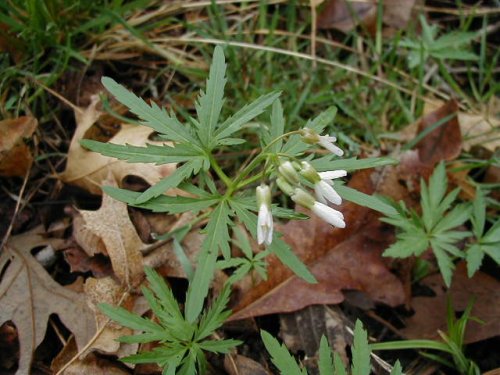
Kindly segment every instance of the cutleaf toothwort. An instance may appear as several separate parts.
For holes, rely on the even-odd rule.
[[[348,171],[394,163],[392,159],[338,159],[344,153],[335,143],[337,138],[324,132],[335,118],[336,109],[332,107],[321,113],[296,130],[288,130],[278,92],[272,92],[256,99],[225,119],[221,119],[224,107],[224,88],[226,84],[226,64],[222,46],[216,46],[206,86],[196,101],[196,117],[189,117],[183,123],[174,114],[154,103],[149,104],[110,78],[104,77],[101,82],[112,95],[138,117],[140,123],[155,130],[160,138],[169,142],[165,146],[149,145],[142,147],[82,140],[80,144],[90,150],[131,162],[164,164],[179,163],[174,172],[142,193],[111,187],[103,188],[107,194],[130,205],[154,211],[175,214],[189,211],[208,221],[202,231],[206,236],[196,260],[195,270],[190,280],[183,314],[176,312],[176,321],[185,320],[178,328],[198,333],[194,327],[208,326],[197,339],[201,340],[217,324],[207,323],[202,312],[216,268],[237,268],[230,283],[242,277],[242,273],[256,271],[265,279],[265,258],[271,254],[275,255],[298,276],[311,283],[315,282],[314,276],[281,238],[281,234],[274,229],[273,218],[303,219],[307,216],[273,204],[271,198],[280,190],[298,204],[304,206],[333,226],[343,228],[347,225],[341,211],[329,205],[339,206],[343,198],[380,210],[385,213],[395,211],[391,206],[337,183],[334,179],[346,176]],[[189,354],[158,330],[157,323],[136,320],[136,330],[144,322],[144,339],[169,341],[170,352],[161,363],[170,363],[169,369],[179,365],[204,367],[198,356],[202,350],[216,350],[220,344],[194,343]],[[247,231],[260,244],[260,252],[255,256],[248,248],[244,248],[246,258],[231,259],[230,242],[235,224]],[[252,129],[256,132],[250,139],[259,139],[251,158],[238,170],[224,162],[226,153],[238,154],[241,144],[248,142],[240,136]],[[258,121],[259,127],[244,127],[270,108],[269,126],[263,121]],[[105,308],[107,313],[114,319],[123,321],[123,311]],[[153,306],[156,302],[149,292],[144,290],[155,314],[164,314],[161,309]],[[319,147],[331,152],[317,159],[312,148]],[[185,193],[175,196],[163,194],[173,188]],[[149,353],[143,357],[144,361],[152,358]],[[186,356],[197,360],[185,361]],[[163,298],[155,291],[157,298]]]

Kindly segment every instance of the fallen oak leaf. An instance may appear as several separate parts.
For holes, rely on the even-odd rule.
[[[29,116],[25,116],[14,119],[8,119],[0,121],[0,175],[5,176],[24,176],[34,160],[29,148],[25,143],[24,140],[31,137],[38,125],[38,121],[34,118]]]
[[[141,249],[145,246],[136,231],[129,217],[126,204],[112,198],[103,192],[102,206],[96,211],[92,211],[80,210],[79,212],[82,216],[85,227],[95,235],[101,239],[105,247],[106,253],[110,258],[114,272],[121,282],[127,286],[137,286],[142,282],[143,276],[143,260]],[[112,186],[117,186],[112,176],[104,182]]]
[[[90,105],[80,113],[75,111],[77,127],[73,136],[68,153],[66,169],[60,176],[63,181],[83,188],[93,194],[100,195],[102,182],[108,177],[109,170],[114,175],[116,180],[121,184],[122,180],[129,175],[140,177],[152,186],[175,170],[175,164],[168,164],[157,166],[145,163],[136,163],[130,164],[125,161],[106,156],[86,150],[79,143],[99,119],[102,113],[97,110],[98,97],[94,96]],[[167,143],[147,140],[155,132],[151,128],[140,125],[123,124],[121,129],[108,141],[117,144],[128,144],[143,147],[146,143],[159,145],[163,145]]]
[[[95,323],[82,295],[65,288],[53,280],[46,271],[30,254],[31,247],[19,247],[22,242],[16,235],[11,241],[0,256],[0,269],[4,272],[0,285],[0,324],[6,321],[11,321],[15,324],[18,331],[20,346],[20,352],[19,365],[16,374],[21,375],[30,373],[31,362],[34,351],[44,338],[48,320],[51,314],[57,314],[63,323],[74,335],[80,348],[86,344],[95,332]],[[13,239],[17,247],[11,245]]]
[[[97,328],[99,334],[89,347],[89,352],[94,350],[108,354],[114,354],[122,357],[137,353],[138,348],[138,344],[129,344],[121,343],[117,340],[122,336],[133,335],[133,330],[115,323],[100,311],[98,307],[99,303],[105,303],[117,306],[121,306],[128,309],[132,309],[134,302],[134,298],[127,293],[125,288],[117,283],[111,276],[97,279],[93,278],[88,278],[84,285],[84,289],[88,303],[91,309],[95,314]]]

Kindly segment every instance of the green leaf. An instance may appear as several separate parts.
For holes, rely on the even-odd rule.
[[[370,168],[374,168],[398,164],[399,162],[395,159],[387,157],[356,159],[358,158],[336,159],[336,155],[329,154],[317,159],[310,161],[310,163],[318,172],[342,169],[349,171],[353,171]]]
[[[149,105],[141,98],[132,93],[109,77],[103,77],[101,81],[105,87],[117,100],[128,108],[142,120],[142,124],[152,128],[160,133],[164,134],[171,140],[179,142],[184,142],[197,145],[197,141],[181,123],[172,115],[168,115],[165,109],[162,109],[153,102]]]
[[[172,214],[190,211],[196,212],[207,208],[219,202],[221,197],[207,194],[199,198],[195,198],[176,196],[161,196],[153,198],[146,202],[139,204],[136,203],[138,197],[141,196],[141,193],[131,191],[114,187],[104,186],[103,191],[113,198],[126,203],[132,206],[148,209],[154,212],[166,212]]]
[[[479,56],[472,52],[463,50],[451,49],[446,49],[444,50],[434,50],[430,52],[431,56],[438,59],[463,60],[461,61],[475,61],[479,59]]]
[[[198,331],[196,335],[197,340],[201,340],[206,337],[210,335],[217,329],[221,326],[231,313],[231,311],[225,309],[229,301],[231,290],[230,286],[226,285],[220,294],[211,308],[204,314],[202,316],[200,320]]]
[[[390,373],[390,375],[402,375],[403,373],[402,367],[399,361],[400,360],[397,360],[392,369]]]
[[[152,290],[160,301],[165,310],[171,315],[179,322],[183,322],[184,319],[178,304],[174,296],[172,290],[168,286],[163,278],[155,271],[149,267],[145,267],[144,271],[149,282]]]
[[[298,258],[292,250],[289,245],[275,235],[274,234],[272,244],[268,246],[268,250],[272,253],[276,255],[281,262],[289,268],[299,277],[303,279],[309,283],[315,284],[317,281],[313,274],[309,270],[305,264]]]
[[[280,345],[278,341],[267,332],[261,329],[261,337],[265,346],[267,350],[271,356],[271,359],[274,364],[283,375],[303,375],[307,374],[306,372],[301,370],[299,366],[295,360],[291,355],[285,345]]]
[[[471,278],[480,267],[484,258],[484,254],[483,250],[479,244],[474,244],[468,248],[466,252],[467,269],[468,273],[468,277]]]
[[[492,244],[500,242],[500,219],[497,219],[495,223],[493,225],[482,238],[482,243],[487,244]]]
[[[367,332],[363,328],[361,321],[357,320],[355,325],[354,334],[354,343],[352,349],[352,374],[361,375],[369,375],[371,371],[370,354],[371,353],[370,348],[368,342]]]
[[[223,353],[223,354],[227,353],[236,346],[237,346],[243,343],[242,341],[233,339],[227,339],[223,340],[209,340],[202,342],[199,344],[202,349],[215,353]]]
[[[280,101],[276,100],[273,104],[272,108],[271,119],[270,140],[271,142],[279,137],[283,135],[285,126],[285,121],[283,113],[283,109]],[[280,139],[270,146],[269,151],[273,153],[277,153],[281,151],[283,141],[284,140]]]
[[[126,357],[122,358],[121,357],[121,361],[128,363],[136,364],[147,363],[166,363],[171,361],[175,361],[177,357],[184,355],[185,349],[183,348],[177,348],[175,350],[161,346],[150,351],[144,352]]]
[[[437,234],[441,232],[445,232],[457,227],[461,225],[470,218],[470,206],[467,204],[462,204],[456,206],[436,224],[432,231],[433,233]]]
[[[139,343],[149,343],[153,341],[169,341],[172,336],[168,334],[164,329],[162,332],[158,332],[152,333],[151,332],[139,334],[123,336],[119,337],[117,341],[130,344]]]
[[[158,333],[163,331],[162,327],[148,319],[143,318],[121,307],[118,307],[103,303],[98,305],[99,309],[110,318],[123,326],[134,329],[134,330],[145,331],[151,333]]]
[[[463,44],[467,44],[474,40],[477,36],[477,33],[473,32],[450,32],[450,33],[440,36],[434,43],[432,47],[437,50],[448,49],[455,49]]]
[[[337,352],[334,352],[334,370],[333,374],[336,375],[347,375],[347,371],[345,367],[341,357],[340,356]]]
[[[473,208],[471,220],[474,234],[478,240],[482,238],[484,232],[486,216],[486,207],[484,193],[480,189],[476,189],[476,196],[473,202]]]
[[[176,187],[183,181],[193,173],[196,168],[196,162],[190,161],[178,168],[170,175],[164,178],[154,185],[152,186],[139,196],[137,198],[135,203],[139,204],[143,203],[151,199],[159,196],[168,190]]]
[[[439,246],[436,242],[431,240],[431,244],[432,248],[437,260],[440,271],[447,287],[449,288],[451,284],[452,276],[454,265],[452,261],[444,249]]]
[[[203,145],[208,146],[211,144],[218,122],[223,103],[224,89],[227,80],[225,79],[226,65],[223,50],[221,46],[216,46],[214,50],[213,60],[211,65],[208,79],[206,85],[206,91],[201,93],[195,105],[199,122],[198,135]]]
[[[320,375],[330,375],[335,374],[334,365],[332,357],[332,352],[327,339],[323,334],[320,341],[319,356],[319,362],[318,364]]]
[[[194,158],[200,157],[200,152],[196,150],[191,146],[179,145],[175,147],[170,147],[166,145],[162,146],[147,144],[146,147],[97,142],[98,141],[84,139],[79,141],[83,147],[91,151],[97,152],[103,155],[113,157],[133,163],[154,163],[158,165],[163,164],[182,162],[188,161]]]
[[[275,232],[271,245],[269,245],[268,250],[276,255],[280,260],[284,264],[288,267],[298,276],[310,283],[315,283],[317,282],[313,274],[308,270],[306,266],[293,252],[285,242],[278,238],[277,234]],[[233,199],[230,203],[232,208],[235,212],[236,216],[241,220],[249,232],[256,238],[257,216],[246,208],[244,204]]]
[[[216,133],[217,143],[221,144],[222,140],[240,130],[242,126],[249,122],[253,119],[258,116],[280,96],[281,92],[271,92],[260,97],[251,103],[246,105],[220,125]]]
[[[365,207],[375,210],[389,216],[398,214],[395,208],[388,204],[383,200],[373,195],[368,195],[357,190],[351,188],[340,183],[335,183],[335,189],[340,196],[344,199]]]
[[[173,243],[173,249],[177,259],[181,265],[181,266],[187,277],[188,281],[192,281],[194,274],[194,270],[192,266],[191,262],[187,256],[186,253],[183,248],[179,241],[174,236]]]
[[[201,312],[204,300],[208,293],[210,282],[214,274],[217,258],[220,250],[224,252],[229,251],[228,243],[230,239],[229,235],[230,215],[230,210],[225,201],[222,201],[214,210],[205,229],[207,236],[202,245],[201,251],[197,261],[194,277],[188,288],[185,310],[187,322],[193,322],[197,319]]]
[[[430,207],[433,208],[437,207],[444,197],[447,189],[447,178],[445,166],[444,162],[440,162],[434,171],[429,180],[429,188],[428,190]]]
[[[429,242],[424,233],[405,233],[398,234],[397,241],[384,251],[383,256],[389,257],[400,258],[406,258],[413,255],[420,255],[429,248]]]

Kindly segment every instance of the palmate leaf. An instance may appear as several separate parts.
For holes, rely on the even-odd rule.
[[[231,311],[229,310],[224,311],[228,303],[231,292],[231,288],[227,285],[222,291],[209,310],[201,317],[196,335],[197,340],[201,340],[210,335],[217,329],[221,326],[231,313]]]
[[[349,171],[355,171],[363,169],[381,167],[400,163],[395,159],[387,157],[358,159],[354,157],[345,159],[336,159],[335,155],[330,154],[310,161],[310,163],[318,172],[342,169]]]
[[[188,161],[194,158],[198,158],[203,156],[200,151],[188,145],[177,145],[177,147],[161,146],[147,144],[146,147],[127,145],[122,145],[110,143],[104,143],[96,141],[84,139],[79,142],[83,147],[91,151],[97,152],[103,155],[113,157],[133,163],[149,163],[162,164],[182,162]]]
[[[153,102],[149,105],[141,98],[137,96],[109,77],[103,77],[102,82],[105,87],[117,100],[128,108],[141,119],[142,124],[151,128],[162,134],[165,134],[170,140],[187,143],[194,145],[199,145],[199,141],[178,121],[176,117],[167,113],[166,110],[159,107]]]
[[[209,340],[201,342],[199,345],[203,350],[209,351],[215,353],[220,353],[224,354],[229,352],[233,348],[238,345],[242,344],[242,341],[233,339],[225,339],[223,340]]]
[[[323,334],[320,341],[319,356],[318,366],[320,375],[330,375],[335,374],[334,365],[332,357],[332,352],[327,339]]]
[[[175,170],[172,174],[164,178],[154,185],[152,186],[139,196],[136,199],[136,203],[139,204],[143,203],[151,199],[159,196],[168,190],[176,187],[187,178],[200,169],[204,159],[198,158],[200,159],[192,159],[187,162],[183,165]]]
[[[172,214],[180,213],[188,211],[196,212],[207,208],[216,204],[220,201],[220,196],[211,195],[206,193],[200,197],[196,198],[177,196],[165,196],[163,195],[149,200],[143,203],[136,203],[137,199],[142,195],[141,193],[113,187],[107,186],[103,187],[104,192],[113,198],[126,203],[132,206],[147,209],[156,212],[164,212]]]
[[[195,105],[198,117],[198,135],[203,145],[208,147],[210,145],[217,126],[224,99],[224,88],[227,80],[225,76],[226,70],[226,65],[222,47],[216,45],[214,52],[212,63],[206,85],[206,91],[201,93]]]
[[[104,304],[99,304],[99,307],[102,312],[115,321],[126,327],[131,328],[135,330],[145,331],[151,333],[158,333],[163,331],[162,327],[148,319],[143,318],[121,307],[118,307],[103,303]]]
[[[382,213],[386,215],[391,216],[397,215],[397,212],[395,208],[382,199],[376,196],[372,195],[368,195],[357,190],[344,185],[338,182],[335,185],[335,189],[342,198],[346,200],[357,204],[361,206],[367,207]]]
[[[281,92],[271,92],[260,97],[251,103],[246,105],[222,123],[218,128],[215,134],[217,144],[223,144],[223,140],[231,135],[241,129],[241,126],[249,122],[256,117],[263,113],[266,108],[275,102],[278,97],[280,96]]]
[[[352,349],[352,374],[361,375],[369,375],[371,371],[370,356],[371,351],[368,342],[367,332],[363,328],[361,321],[357,320],[355,325],[354,334],[354,343]]]
[[[283,375],[307,375],[306,370],[301,370],[299,366],[295,360],[291,355],[285,345],[280,345],[278,341],[272,336],[267,332],[261,329],[261,337],[265,346],[267,350],[271,355],[271,359],[274,364]]]
[[[230,216],[231,212],[226,202],[222,200],[211,214],[209,222],[205,228],[206,238],[202,246],[201,251],[198,257],[197,264],[193,279],[188,288],[185,310],[186,321],[190,322],[194,322],[199,316],[203,307],[204,300],[208,293],[210,282],[214,274],[216,264],[216,260],[220,250],[225,254],[229,254],[229,226],[231,223]]]

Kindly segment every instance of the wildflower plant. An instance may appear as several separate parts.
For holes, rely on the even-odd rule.
[[[134,163],[177,163],[176,171],[141,193],[113,187],[104,187],[105,192],[116,199],[137,207],[170,214],[176,214],[189,211],[209,219],[203,230],[206,236],[197,258],[193,276],[190,280],[183,316],[187,324],[195,324],[200,321],[204,303],[216,268],[237,267],[237,276],[229,280],[233,282],[252,270],[265,275],[265,258],[271,254],[275,255],[298,276],[311,283],[316,282],[314,276],[281,238],[281,234],[274,230],[273,220],[277,218],[290,219],[303,219],[308,217],[291,209],[272,205],[272,196],[280,191],[334,226],[342,228],[348,225],[339,209],[332,208],[327,203],[340,205],[342,193],[357,203],[377,209],[395,210],[388,205],[345,186],[332,186],[332,180],[346,175],[347,171],[393,163],[391,159],[380,158],[359,160],[352,158],[343,160],[338,158],[344,153],[335,143],[335,137],[324,134],[326,128],[334,119],[337,110],[332,107],[306,123],[303,128],[285,131],[285,119],[278,92],[272,92],[256,99],[226,119],[220,119],[223,106],[226,65],[222,47],[216,46],[205,90],[201,92],[195,105],[197,117],[190,117],[183,123],[175,115],[154,103],[149,104],[110,78],[104,77],[101,82],[113,96],[139,118],[141,124],[155,130],[162,139],[171,142],[165,146],[151,145],[141,147],[84,140],[80,142],[87,149]],[[259,142],[254,147],[258,152],[237,171],[222,163],[225,153],[237,151],[247,140],[240,137],[247,124],[270,108],[271,112],[269,126],[260,121],[255,133]],[[246,258],[232,258],[230,247],[232,227],[239,223],[259,243],[261,252],[254,256],[250,251],[245,251]],[[317,144],[331,153],[319,157],[313,151]],[[184,193],[173,197],[163,194],[174,187]],[[317,199],[309,192],[315,191]]]

